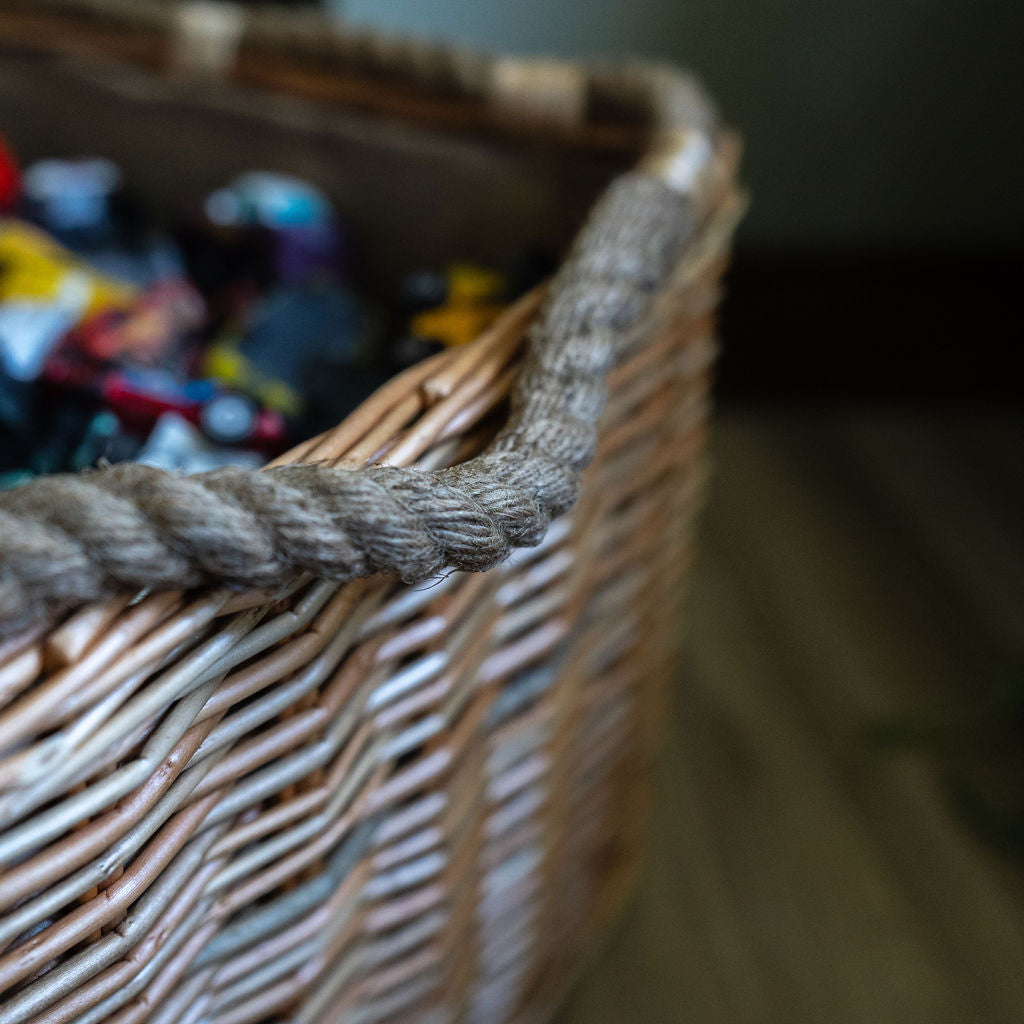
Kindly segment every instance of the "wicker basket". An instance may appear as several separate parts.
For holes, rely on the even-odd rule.
[[[228,170],[280,161],[328,186],[374,226],[366,258],[380,277],[459,251],[499,264],[526,241],[575,242],[554,280],[526,296],[475,344],[443,354],[396,377],[342,424],[259,473],[232,470],[183,479],[131,466],[36,481],[0,496],[0,1022],[526,1021],[549,1014],[599,930],[617,910],[637,866],[700,495],[714,301],[739,203],[732,181],[737,147],[688,80],[668,69],[497,60],[328,28],[320,21],[209,4],[33,2],[0,4],[0,122],[24,153],[92,150],[113,156],[160,201],[218,183]]]

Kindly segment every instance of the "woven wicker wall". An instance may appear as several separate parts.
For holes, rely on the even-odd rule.
[[[690,201],[691,235],[622,344],[577,506],[552,524],[541,541],[485,573],[447,572],[416,586],[378,575],[341,584],[299,575],[278,591],[239,592],[225,586],[104,599],[0,645],[0,1022],[343,1022],[528,1020],[548,1012],[627,892],[638,861],[704,470],[702,459],[717,283],[739,206],[732,183],[736,147],[718,134],[699,196]],[[419,365],[387,385],[337,429],[289,453],[292,461],[354,469],[380,463],[428,470],[463,462],[487,448],[506,417],[508,395],[536,350],[525,343],[548,297],[544,287],[526,296],[477,342]],[[53,125],[66,124],[76,101],[52,92],[66,68],[46,68],[39,89],[63,106]],[[659,150],[648,165],[671,184],[690,166]],[[578,160],[593,190],[612,165],[591,151]],[[550,167],[550,155],[503,158],[496,167]],[[172,86],[154,78],[148,98]],[[457,143],[445,159],[467,157]]]

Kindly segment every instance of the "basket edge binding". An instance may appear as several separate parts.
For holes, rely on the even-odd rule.
[[[501,562],[514,547],[538,544],[551,521],[574,505],[581,472],[590,461],[605,397],[604,374],[635,342],[635,330],[692,237],[710,181],[722,170],[716,157],[720,133],[710,106],[687,76],[664,66],[630,64],[622,67],[584,70],[587,88],[624,96],[650,118],[648,149],[636,168],[615,180],[595,206],[555,279],[529,335],[525,362],[514,387],[508,424],[484,452],[459,466],[433,471],[372,465],[356,470],[295,463],[255,471],[231,469],[186,478],[134,464],[39,479],[0,495],[0,640],[46,624],[62,613],[98,598],[124,591],[179,589],[217,584],[240,588],[278,587],[304,572],[340,581],[381,573],[415,582],[447,568],[481,572]],[[506,110],[549,111],[557,118],[580,107],[551,97],[560,89],[578,90],[573,74],[553,73],[551,63],[499,59],[483,62],[495,70],[490,100]]]

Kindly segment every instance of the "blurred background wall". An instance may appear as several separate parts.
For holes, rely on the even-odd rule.
[[[757,197],[744,231],[750,244],[827,246],[919,242],[1002,245],[1018,239],[1024,220],[1024,124],[1019,103],[1024,4],[1010,0],[728,0],[595,0],[555,3],[548,0],[338,0],[333,7],[353,22],[449,38],[483,48],[564,55],[650,55],[689,65],[706,81],[730,119],[744,129],[748,147],[747,176]]]
[[[755,198],[741,235],[731,291],[744,299],[727,305],[721,385],[725,397],[945,396],[1006,397],[1022,367],[1010,294],[1020,281],[1019,246],[1024,237],[1024,108],[1019,51],[1024,34],[1024,4],[1013,0],[638,0],[626,4],[613,0],[389,0],[328,0],[339,15],[355,23],[448,38],[483,49],[566,55],[644,55],[689,65],[701,76],[746,140],[745,177]]]

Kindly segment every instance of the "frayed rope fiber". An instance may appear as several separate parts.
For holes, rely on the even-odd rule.
[[[183,589],[218,584],[241,588],[281,585],[303,572],[341,581],[383,572],[415,583],[448,568],[481,572],[503,561],[514,547],[538,544],[551,520],[569,510],[577,497],[580,473],[593,456],[598,420],[605,402],[604,374],[628,346],[651,301],[676,262],[693,230],[686,197],[638,170],[617,179],[595,207],[552,286],[549,299],[531,331],[525,364],[514,388],[508,425],[485,452],[461,465],[436,471],[376,466],[350,471],[310,465],[283,466],[261,471],[228,469],[186,477],[130,463],[77,475],[55,475],[0,493],[0,638],[8,637],[86,602],[120,591]]]

